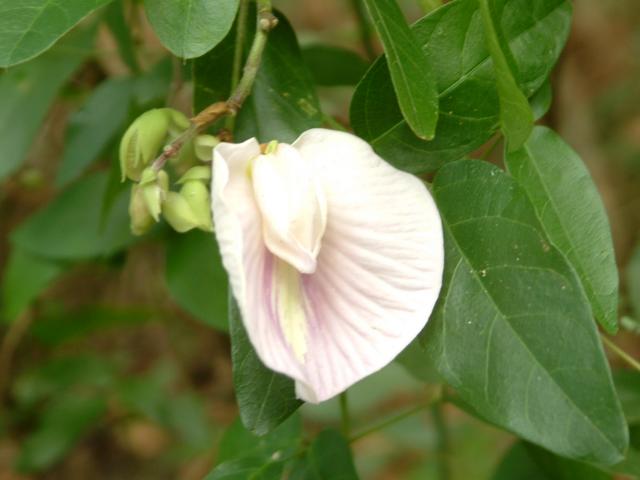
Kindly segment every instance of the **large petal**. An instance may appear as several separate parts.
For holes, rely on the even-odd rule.
[[[395,169],[376,155],[367,143],[350,134],[322,129],[313,129],[304,133],[293,145],[306,158],[312,161],[319,176],[327,199],[328,219],[315,274],[302,276],[308,324],[307,350],[302,368],[303,378],[298,378],[297,386],[298,396],[309,401],[321,401],[335,395],[362,378],[385,366],[410,343],[426,324],[439,294],[442,279],[444,256],[441,220],[430,194],[418,178]]]
[[[315,273],[307,275],[299,273],[267,250],[262,233],[262,221],[247,173],[249,162],[259,154],[257,142],[238,145],[221,144],[215,151],[212,195],[216,234],[249,337],[262,360],[268,367],[296,379],[298,397],[311,402],[319,402],[334,396],[362,378],[385,366],[419,333],[428,319],[440,289],[443,264],[443,249],[440,219],[428,191],[418,179],[395,169],[379,158],[365,142],[349,134],[317,129],[304,133],[293,145],[312,163],[327,200],[327,222]]]

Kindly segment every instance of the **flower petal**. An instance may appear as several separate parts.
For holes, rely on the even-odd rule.
[[[436,301],[441,287],[444,259],[442,228],[439,215],[429,192],[418,178],[395,169],[376,155],[367,143],[350,134],[322,129],[306,131],[293,145],[303,157],[310,160],[322,182],[327,201],[327,224],[315,274],[302,276],[304,296],[309,307],[307,316],[309,336],[303,369],[304,378],[298,378],[297,386],[298,396],[309,401],[322,401],[335,395],[359,380],[385,366],[410,343],[424,327]]]
[[[326,203],[323,193],[315,180],[310,162],[303,159],[292,146],[284,144],[278,144],[274,152],[259,156],[253,163],[252,175],[255,197],[263,218],[263,231],[265,242],[270,251],[292,265],[299,271],[305,273],[312,273],[316,267],[316,258],[320,248],[320,241],[326,225]]]

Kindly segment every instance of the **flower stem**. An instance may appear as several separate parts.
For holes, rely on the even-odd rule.
[[[341,420],[341,425],[342,433],[348,438],[350,434],[350,417],[348,405],[348,395],[346,390],[340,394],[339,399],[340,404]]]
[[[427,402],[422,403],[402,413],[392,417],[379,423],[378,424],[366,429],[350,438],[350,443],[355,442],[371,434],[384,429],[389,426],[399,422],[415,414],[420,412],[429,407],[433,404],[434,400],[432,399]]]
[[[256,77],[266,43],[268,34],[277,24],[277,19],[272,13],[271,0],[257,0],[256,33],[250,50],[245,63],[243,73],[228,99],[224,101],[215,103],[209,106],[192,118],[190,127],[165,148],[161,155],[153,163],[153,167],[156,171],[161,170],[168,160],[179,153],[183,146],[220,118],[226,115],[235,116],[250,93]]]
[[[448,480],[451,478],[451,474],[448,461],[449,451],[449,436],[442,406],[442,402],[437,402],[431,406],[431,412],[433,419],[434,426],[437,437],[437,462],[438,476],[439,480]]]
[[[236,88],[239,82],[241,74],[242,62],[244,50],[244,43],[246,35],[246,29],[248,10],[248,0],[240,0],[239,8],[237,18],[237,25],[233,63],[232,67],[231,86],[232,91]],[[226,122],[226,127],[229,131],[233,132],[235,124],[235,116],[228,116]]]
[[[630,366],[636,370],[640,372],[640,363],[626,352],[619,347],[611,340],[605,336],[601,334],[601,337],[604,343],[610,350],[618,355],[622,359]]]

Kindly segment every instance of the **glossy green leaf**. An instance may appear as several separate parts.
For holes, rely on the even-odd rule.
[[[57,398],[45,410],[38,429],[25,439],[17,463],[18,471],[25,472],[41,471],[60,461],[86,431],[90,429],[100,418],[106,410],[106,398],[66,393]]]
[[[526,442],[518,442],[508,451],[491,480],[610,480],[611,476],[590,465],[560,457]]]
[[[522,149],[505,155],[505,159],[509,172],[525,188],[548,238],[568,259],[578,274],[591,304],[594,316],[607,331],[614,333],[617,329],[618,299],[618,276],[610,227],[605,209],[597,189],[586,167],[578,155],[554,132],[544,127],[536,127],[531,137]]]
[[[27,64],[13,68],[0,76],[0,149],[3,153],[0,163],[0,180],[17,169],[23,161],[37,134],[48,110],[59,90],[81,63],[89,51],[88,46],[92,38],[92,32],[82,32],[71,36],[41,57]]]
[[[236,135],[237,141],[256,136],[262,143],[276,139],[283,142],[293,142],[302,131],[323,125],[319,103],[311,75],[305,64],[299,49],[294,31],[284,16],[278,13],[278,25],[269,35],[269,39],[264,52],[260,68],[251,94],[238,115]],[[253,26],[253,15],[249,15]]]
[[[458,392],[461,398],[487,420],[563,456],[610,465],[621,460],[628,443],[627,429],[588,302],[577,276],[565,258],[549,241],[524,190],[500,169],[485,162],[462,160],[443,167],[436,177],[433,190],[444,224],[446,249],[445,282],[436,311],[422,336],[440,373]]]
[[[507,147],[510,152],[521,147],[528,138],[533,128],[533,115],[527,98],[522,91],[516,81],[507,57],[511,57],[508,43],[500,41],[503,37],[499,31],[499,24],[494,20],[498,13],[494,10],[495,2],[491,0],[477,0],[479,5],[484,29],[485,40],[493,62],[500,107],[500,122],[501,128],[507,141]]]
[[[0,0],[0,67],[6,67],[26,61],[38,55],[48,49],[61,37],[82,19],[98,8],[110,2],[112,0]],[[86,48],[86,44],[81,47]]]
[[[390,76],[402,115],[413,132],[419,138],[429,140],[434,136],[438,119],[438,95],[434,75],[429,61],[423,52],[420,44],[407,24],[402,12],[395,0],[363,0],[367,8],[384,47]]]
[[[226,273],[222,264],[217,244],[213,234],[200,231],[193,231],[188,233],[179,235],[172,235],[167,245],[166,264],[166,281],[172,297],[177,303],[194,316],[209,325],[224,331],[228,330],[227,311],[228,282]]]
[[[548,78],[542,85],[529,99],[531,107],[535,120],[539,120],[547,114],[551,106],[553,98],[553,94],[551,82]]]
[[[77,178],[106,148],[125,129],[132,98],[134,83],[132,79],[115,77],[107,80],[95,89],[81,108],[71,116],[65,140],[65,148],[61,163],[56,178],[56,185],[61,186]]]
[[[177,56],[186,59],[200,57],[217,45],[230,30],[238,8],[239,0],[144,0],[145,9],[148,19],[163,45]]]
[[[317,44],[307,46],[302,49],[302,56],[311,73],[316,84],[322,86],[347,86],[357,84],[365,73],[368,67],[367,63],[361,56],[350,50],[334,46]]]
[[[397,167],[412,172],[434,171],[446,162],[458,159],[479,147],[489,139],[499,127],[499,101],[492,61],[486,47],[480,14],[474,1],[454,0],[421,19],[412,28],[432,67],[440,97],[440,115],[434,140],[425,143],[414,135],[404,121],[394,94],[385,59],[379,59],[367,73],[356,89],[351,106],[351,123],[356,134],[370,142],[378,153]],[[564,0],[496,0],[496,22],[500,23],[517,68],[517,81],[528,98],[544,83],[558,58],[568,35],[571,22],[571,2]]]
[[[325,430],[316,437],[310,447],[304,460],[297,465],[290,477],[291,480],[358,480],[358,476],[354,465],[352,456],[347,439],[337,431],[333,430]]]
[[[245,330],[235,302],[230,298],[229,326],[232,346],[233,378],[237,402],[243,424],[249,431],[257,435],[265,435],[274,429],[290,416],[303,403],[295,397],[295,389],[293,380],[283,375],[271,371],[261,362],[251,344]]]
[[[106,218],[102,219],[102,204],[107,186],[107,172],[100,172],[91,175],[73,184],[50,203],[30,217],[12,233],[11,238],[13,243],[31,254],[58,260],[76,260],[111,255],[134,241],[129,230],[128,201],[129,191],[124,191],[116,199]]]
[[[0,294],[2,319],[9,322],[15,320],[29,305],[36,297],[50,285],[52,281],[60,275],[64,269],[62,265],[32,255],[18,248],[14,248],[11,252],[5,269],[0,287]]]

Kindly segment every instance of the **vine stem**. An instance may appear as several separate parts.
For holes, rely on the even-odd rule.
[[[626,352],[619,347],[611,340],[604,335],[600,334],[601,337],[604,343],[611,351],[615,353],[629,365],[636,370],[640,372],[640,363]]]
[[[155,159],[152,166],[157,171],[161,170],[169,159],[177,155],[184,146],[200,133],[220,118],[226,115],[235,116],[251,92],[261,61],[263,52],[266,45],[268,34],[277,24],[277,19],[272,12],[271,0],[257,0],[256,33],[244,66],[243,73],[228,99],[225,101],[213,103],[191,119],[191,125],[169,145],[165,147],[161,155]]]
[[[9,379],[12,367],[14,355],[22,339],[29,329],[33,318],[31,311],[27,310],[18,317],[9,327],[0,345],[0,411],[3,409],[9,383]]]
[[[246,34],[246,29],[248,10],[249,5],[248,0],[240,0],[240,2],[237,19],[237,26],[235,42],[233,63],[232,67],[231,86],[232,91],[236,88],[239,82],[241,74],[244,45]],[[226,122],[226,127],[231,133],[234,129],[235,123],[235,116],[228,116]]]
[[[437,467],[440,480],[449,480],[451,477],[451,473],[448,460],[449,454],[449,434],[442,406],[442,402],[436,402],[431,408],[435,431],[437,436]]]
[[[360,39],[368,60],[373,61],[377,57],[375,49],[373,44],[371,28],[363,5],[361,0],[351,0],[352,8],[358,23]]]

